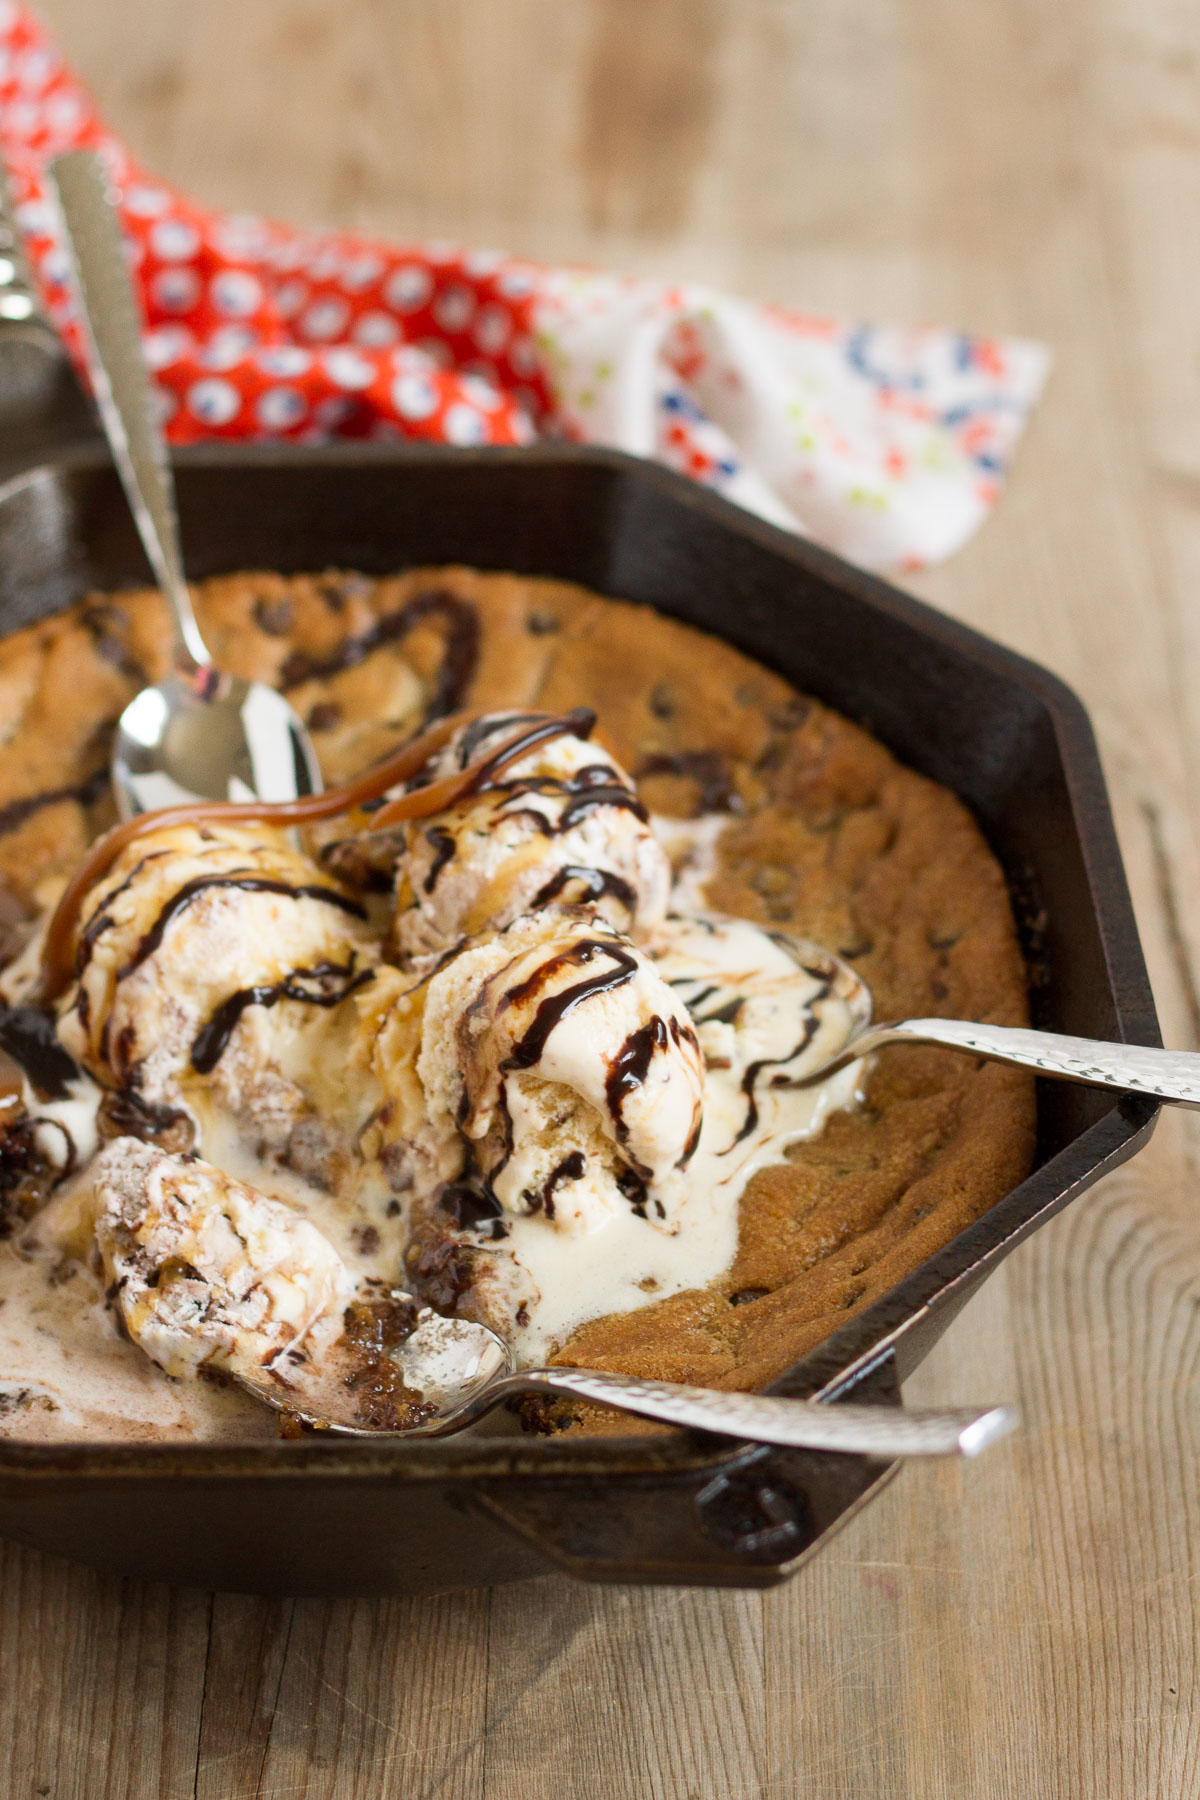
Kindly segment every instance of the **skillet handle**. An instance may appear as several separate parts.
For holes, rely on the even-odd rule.
[[[532,1548],[546,1565],[588,1582],[766,1588],[785,1581],[894,1476],[901,1464],[853,1454],[765,1447],[729,1453],[688,1451],[676,1435],[637,1440],[637,1460],[611,1439],[597,1440],[597,1457],[588,1466],[473,1483],[469,1502]],[[845,1399],[877,1403],[885,1417],[899,1406],[901,1392],[890,1350],[845,1391]],[[588,1439],[565,1440],[579,1452]]]

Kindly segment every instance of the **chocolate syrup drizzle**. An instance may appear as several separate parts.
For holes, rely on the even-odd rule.
[[[632,915],[636,910],[637,896],[632,884],[613,872],[581,865],[566,865],[555,873],[533,897],[530,910],[537,910],[560,898],[567,887],[578,882],[583,890],[575,902],[594,901],[607,896],[615,897]]]
[[[73,801],[87,808],[96,804],[108,793],[110,781],[109,769],[107,763],[78,783],[57,788],[14,799],[0,806],[0,836],[12,833],[41,810],[65,801]]]
[[[712,1022],[735,1024],[738,1016],[746,1003],[746,997],[742,995],[735,996],[710,1012],[702,1014],[699,1010],[712,996],[724,992],[721,985],[714,983],[701,988],[699,992],[684,998],[684,1003],[695,1024],[704,1024]],[[686,989],[694,985],[694,976],[673,977],[667,985],[681,989]]]
[[[588,814],[605,807],[627,811],[644,824],[650,817],[643,803],[632,789],[614,777],[614,771],[606,765],[589,765],[568,779],[549,777],[532,777],[505,786],[504,817],[528,820],[544,837],[551,838],[564,834]],[[513,807],[508,802],[526,796],[566,797],[566,804],[556,821],[534,807]]]
[[[500,1073],[530,1069],[541,1060],[551,1032],[582,1003],[600,994],[614,992],[637,975],[637,959],[618,941],[586,938],[546,960],[533,974],[507,991],[500,1004],[501,1011],[532,999],[559,970],[573,966],[586,966],[602,956],[610,965],[556,994],[540,1000],[531,1025],[500,1064]]]
[[[495,750],[475,764],[471,776],[459,791],[458,802],[470,799],[484,792],[516,786],[497,780],[500,769],[512,762],[522,759],[540,744],[563,735],[570,735],[586,742],[595,726],[597,716],[591,708],[576,708],[563,715],[532,715],[522,735],[504,741]],[[465,771],[469,764],[462,765]]]
[[[695,1034],[688,1027],[681,1027],[677,1019],[655,1015],[647,1024],[630,1034],[610,1064],[606,1082],[606,1098],[618,1140],[627,1151],[628,1128],[623,1117],[623,1108],[628,1098],[643,1086],[655,1053],[688,1042],[699,1051]],[[696,1151],[703,1118],[697,1108],[697,1115],[677,1167],[684,1168]],[[640,1173],[647,1173],[635,1159],[629,1158]]]
[[[609,764],[590,763],[567,778],[532,775],[507,782],[497,779],[495,755],[483,757],[455,803],[461,804],[487,791],[501,794],[500,810],[503,818],[525,820],[547,839],[566,834],[584,816],[604,807],[628,811],[645,824],[650,816],[634,790],[618,777]],[[454,753],[459,768],[465,771],[476,751],[492,737],[513,727],[528,726],[527,733],[509,741],[504,763],[520,760],[549,735],[546,715],[529,713],[474,720],[461,734]],[[532,899],[533,909],[552,903],[574,882],[583,888],[575,903],[614,896],[631,914],[636,911],[637,896],[632,884],[614,872],[581,865],[570,865],[554,873]],[[433,826],[424,833],[436,854],[422,884],[428,895],[457,852],[457,841],[444,827]],[[566,716],[572,735],[586,740],[595,724],[595,712],[581,708]],[[513,805],[528,795],[566,801],[556,818],[534,807]],[[409,785],[409,791],[417,791],[431,779],[429,771],[422,771]]]
[[[608,964],[562,991],[539,1000],[532,1022],[498,1066],[501,1077],[537,1066],[553,1030],[580,1005],[598,995],[615,991],[637,975],[636,958],[616,939],[585,938],[546,959],[533,973],[507,990],[499,1001],[498,1012],[531,1002],[555,975],[568,967],[589,967],[599,956]],[[503,1138],[501,1155],[479,1184],[493,1200],[492,1185],[511,1159],[514,1148],[512,1120],[507,1101],[506,1083],[502,1079],[500,1097]],[[540,1195],[530,1196],[532,1212],[549,1201],[547,1216],[553,1218],[553,1191],[564,1181],[579,1178],[585,1165],[581,1151],[576,1171],[573,1152],[552,1173]],[[463,1131],[474,1105],[469,1089],[464,1087],[457,1113],[456,1125]],[[628,1178],[639,1193],[644,1193],[647,1172],[638,1165],[629,1169]],[[473,1162],[476,1146],[466,1138],[468,1154]],[[482,994],[472,1005],[472,1010],[482,1005]]]
[[[554,1192],[562,1183],[580,1180],[586,1168],[586,1157],[582,1150],[576,1149],[560,1161],[548,1176],[531,1211],[542,1210],[549,1221],[555,1218]]]
[[[637,769],[637,780],[659,775],[674,775],[694,782],[697,787],[697,809],[699,813],[721,812],[740,813],[743,809],[743,801],[736,787],[732,769],[721,752],[710,749],[648,755]]]
[[[782,1057],[757,1059],[746,1067],[740,1085],[747,1102],[746,1115],[736,1136],[721,1154],[727,1155],[756,1128],[759,1120],[759,1108],[756,1089],[764,1069],[785,1066],[798,1059],[809,1046],[818,1028],[819,1018],[814,1012],[806,1021],[800,1040]],[[735,1024],[748,996],[738,994],[706,1014],[698,1010],[715,995],[723,991],[716,983],[702,987],[689,997],[685,991],[681,996],[692,1020],[698,1025],[714,1022]],[[832,992],[835,976],[828,967],[797,964],[820,985],[809,1003],[814,1009]],[[792,943],[785,933],[769,933],[770,938],[792,953]],[[669,985],[684,990],[694,985],[694,977],[674,978]],[[775,1076],[773,1085],[783,1087],[791,1084],[786,1076]]]
[[[504,714],[498,722],[496,714],[481,714],[463,728],[456,749],[456,759],[460,770],[465,769],[478,749],[501,730],[510,730],[539,721],[546,715],[532,712]]]
[[[52,1016],[30,1005],[0,1009],[0,1046],[21,1068],[38,1096],[48,1102],[69,1097],[70,1084],[80,1077],[80,1068],[58,1040],[56,1022]]]
[[[418,624],[429,619],[441,619],[445,628],[443,655],[423,721],[426,725],[457,709],[473,678],[478,664],[480,637],[479,617],[473,604],[443,588],[416,595],[397,611],[379,617],[366,631],[346,638],[330,656],[318,659],[296,651],[285,661],[280,675],[283,688],[291,688],[316,678],[326,678],[362,663],[372,652],[385,645],[402,642]]]
[[[117,973],[117,981],[125,979],[157,951],[172,920],[196,898],[206,891],[224,889],[270,893],[297,899],[307,898],[336,907],[353,917],[365,920],[366,910],[356,901],[336,890],[319,884],[294,885],[277,879],[237,872],[218,876],[198,876],[182,885],[169,899],[135,949],[133,954]]]
[[[598,995],[617,990],[637,975],[637,957],[617,939],[584,938],[544,961],[531,975],[504,992],[497,1012],[533,1001],[554,975],[571,966],[587,967],[598,957],[605,958],[609,966],[538,1002],[533,1021],[499,1065],[500,1076],[536,1067],[555,1028],[581,1004]],[[638,1216],[644,1217],[651,1171],[630,1152],[623,1108],[630,1095],[643,1085],[655,1053],[688,1042],[698,1051],[694,1032],[676,1019],[657,1015],[629,1035],[610,1063],[605,1094],[616,1136],[627,1161],[616,1182]],[[554,1217],[553,1192],[563,1182],[580,1178],[587,1163],[582,1152],[572,1152],[554,1169],[539,1195],[527,1194],[532,1212],[544,1206],[548,1219]],[[503,1121],[503,1151],[482,1185],[488,1190],[511,1158],[514,1147],[511,1115],[507,1103],[506,1084],[501,1080],[500,1108]],[[684,1168],[697,1150],[703,1117],[699,1109],[678,1167]],[[470,1093],[464,1087],[456,1122],[462,1131],[473,1109]]]
[[[760,1116],[756,1090],[759,1077],[765,1068],[786,1065],[799,1057],[812,1041],[817,1029],[818,1020],[813,1016],[806,1020],[800,1041],[782,1057],[758,1059],[747,1066],[740,1085],[747,1102],[746,1118],[732,1143],[723,1154],[727,1154],[756,1128]]]
[[[230,994],[196,1036],[191,1051],[191,1066],[200,1074],[210,1073],[220,1059],[245,1011],[252,1006],[272,1007],[284,998],[328,1009],[337,1006],[352,993],[375,978],[371,969],[357,970],[352,956],[346,964],[323,962],[310,967],[297,969],[276,983],[249,987]],[[318,983],[316,989],[304,986],[305,981]]]
[[[432,892],[443,870],[456,854],[457,842],[453,834],[441,827],[435,826],[426,829],[424,833],[426,840],[434,851],[434,857],[423,883],[424,892],[428,894]]]
[[[75,972],[77,977],[83,973],[91,959],[97,940],[116,922],[111,910],[112,903],[130,888],[148,864],[168,854],[164,849],[142,856],[124,880],[102,899],[80,932],[76,949]],[[80,1008],[82,1017],[84,996],[80,995]]]
[[[180,826],[197,827],[210,820],[232,825],[269,821],[276,825],[308,823],[346,813],[418,774],[466,721],[453,716],[433,726],[361,776],[339,788],[290,802],[197,802],[140,815],[115,827],[91,848],[62,895],[47,928],[42,956],[42,997],[53,1000],[68,985],[73,965],[71,936],[85,895],[105,874],[125,848],[144,832]],[[478,765],[386,802],[374,815],[373,829],[386,829],[402,819],[429,817],[493,782],[499,771],[528,750],[532,743],[591,730],[595,715],[582,709],[566,715],[545,715],[540,723],[504,742]]]

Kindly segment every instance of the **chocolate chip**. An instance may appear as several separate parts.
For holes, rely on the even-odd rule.
[[[127,639],[130,626],[129,616],[123,608],[110,602],[93,602],[86,606],[82,615],[82,622],[92,638],[94,648],[99,657],[132,679],[145,682],[145,673],[129,645]]]
[[[306,722],[309,730],[316,732],[331,730],[340,723],[342,716],[342,708],[334,701],[321,701],[313,705],[308,714]]]
[[[83,622],[88,630],[93,632],[105,628],[118,632],[126,631],[129,627],[130,621],[127,610],[111,600],[97,600],[86,603],[83,615]]]
[[[560,622],[554,614],[540,610],[529,612],[526,618],[526,628],[529,633],[536,636],[548,635],[558,632],[560,628]]]
[[[794,878],[792,872],[776,865],[767,864],[757,869],[751,879],[751,886],[765,899],[779,899],[792,888]]]
[[[439,1193],[438,1204],[460,1229],[472,1229],[499,1216],[501,1211],[500,1202],[488,1191],[467,1181],[447,1183]]]
[[[0,882],[0,967],[4,966],[17,955],[29,937],[33,914],[17,894]]]
[[[768,715],[769,722],[774,729],[781,731],[795,730],[803,723],[811,710],[811,704],[806,698],[796,695],[787,701],[771,709]]]
[[[295,609],[291,598],[285,595],[274,598],[261,597],[255,601],[253,611],[254,619],[260,630],[271,636],[285,636],[294,625]]]
[[[777,737],[770,740],[754,764],[755,771],[762,773],[768,773],[781,768],[787,759],[787,745],[782,738]]]
[[[716,750],[694,750],[665,754],[654,753],[644,758],[637,772],[638,780],[657,775],[675,775],[694,782],[697,787],[697,811],[702,812],[725,811],[739,813],[743,810],[743,803],[735,785],[733,771],[724,756]]]
[[[675,715],[675,704],[669,686],[665,683],[659,683],[652,690],[649,699],[649,709],[654,716],[661,720],[670,720]]]
[[[99,656],[122,673],[132,678],[140,678],[144,675],[141,666],[128,647],[122,640],[106,632],[99,632],[94,639],[94,647]]]
[[[834,800],[827,805],[813,808],[805,813],[804,822],[812,832],[822,835],[837,831],[851,811],[850,806]]]
[[[412,1242],[405,1253],[405,1262],[411,1282],[419,1296],[437,1310],[449,1313],[454,1310],[458,1300],[472,1284],[477,1253],[458,1242],[435,1239],[432,1243]]]
[[[737,1291],[728,1297],[730,1306],[737,1307],[751,1303],[768,1295],[771,1290],[764,1287],[748,1287]]]
[[[345,575],[328,574],[320,578],[316,584],[316,591],[328,610],[336,615],[344,611],[348,599],[366,598],[372,590],[372,581],[361,575],[350,573]]]
[[[837,947],[837,954],[848,961],[852,961],[871,953],[874,948],[874,942],[870,936],[858,930],[851,941]]]
[[[121,1136],[130,1136],[149,1143],[154,1143],[169,1154],[183,1153],[195,1145],[195,1128],[192,1119],[180,1109],[147,1101],[132,1088],[106,1092],[97,1113],[97,1129],[100,1140],[106,1142]]]

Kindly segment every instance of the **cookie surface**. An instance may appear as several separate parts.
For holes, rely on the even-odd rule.
[[[197,616],[220,666],[281,685],[308,723],[328,783],[348,779],[440,711],[527,705],[554,710],[594,706],[605,738],[658,814],[727,813],[707,903],[811,938],[844,956],[871,987],[877,1018],[937,1015],[1026,1023],[1026,979],[1003,877],[975,822],[953,794],[904,767],[867,733],[721,641],[646,609],[554,581],[449,568],[376,579],[336,571],[307,577],[248,572],[196,584]],[[834,1115],[822,1134],[754,1178],[742,1200],[738,1257],[720,1285],[582,1327],[563,1349],[563,1360],[716,1386],[761,1387],[926,1259],[1024,1177],[1034,1156],[1034,1084],[1023,1072],[907,1046],[877,1058],[859,1111]],[[111,821],[106,769],[113,723],[133,691],[165,673],[167,628],[156,593],[99,596],[0,642],[0,880],[4,888],[0,921],[51,902],[92,838]]]

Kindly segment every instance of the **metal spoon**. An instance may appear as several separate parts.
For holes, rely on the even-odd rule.
[[[144,547],[174,622],[173,670],[164,681],[137,694],[118,721],[112,763],[114,790],[122,818],[196,798],[227,800],[289,800],[321,790],[320,773],[308,735],[289,703],[271,687],[218,672],[197,626],[183,570],[173,486],[154,393],[142,354],[139,316],[117,218],[109,197],[103,162],[93,152],[77,151],[58,157],[51,163],[84,331],[86,357],[101,421]]]
[[[521,1395],[565,1395],[681,1426],[752,1441],[881,1457],[974,1455],[1017,1427],[1017,1412],[1008,1406],[905,1411],[878,1405],[821,1402],[716,1390],[655,1381],[617,1373],[559,1367],[514,1372],[510,1350],[492,1330],[475,1322],[445,1318],[424,1308],[411,1335],[391,1353],[406,1387],[428,1412],[405,1430],[378,1429],[363,1423],[356,1409],[352,1367],[334,1351],[324,1369],[286,1366],[286,1374],[236,1374],[239,1384],[273,1407],[340,1434],[372,1438],[442,1437],[464,1429],[504,1400]]]
[[[803,1076],[804,1085],[826,1078],[849,1063],[896,1044],[919,1044],[940,1046],[974,1056],[1024,1067],[1048,1078],[1148,1095],[1191,1109],[1200,1109],[1200,1053],[1100,1041],[1048,1032],[951,1019],[919,1018],[868,1026],[843,1049]]]
[[[1108,1042],[1025,1028],[1008,1027],[959,1019],[917,1018],[872,1024],[870,994],[860,977],[845,960],[823,947],[788,933],[771,934],[790,951],[799,966],[824,973],[831,991],[847,1002],[850,1013],[850,1035],[841,1048],[810,1064],[801,1075],[788,1074],[788,1086],[808,1087],[885,1048],[901,1044],[930,1045],[1030,1069],[1043,1076],[1083,1084],[1148,1095],[1185,1107],[1200,1108],[1200,1053]]]

